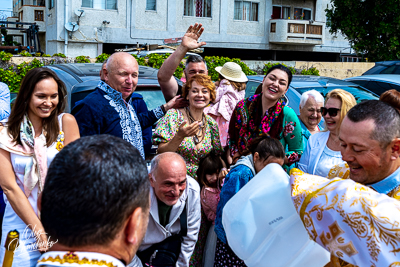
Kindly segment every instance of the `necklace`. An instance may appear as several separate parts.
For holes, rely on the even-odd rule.
[[[202,113],[202,117],[198,132],[193,136],[193,140],[195,144],[196,145],[202,142],[204,138],[205,134],[205,117],[204,113]],[[190,112],[190,108],[188,107],[185,108],[189,121],[189,125],[198,120],[195,120]]]

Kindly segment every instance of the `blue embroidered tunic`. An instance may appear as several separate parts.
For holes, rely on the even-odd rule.
[[[95,91],[90,94],[78,104],[73,109],[71,113],[75,116],[79,127],[80,135],[84,136],[100,134],[108,134],[120,137],[127,141],[137,148],[144,159],[144,153],[142,133],[142,128],[147,128],[153,124],[165,114],[160,107],[153,110],[137,114],[131,104],[131,99],[127,104],[123,99],[121,93],[115,90],[103,81],[100,81]]]

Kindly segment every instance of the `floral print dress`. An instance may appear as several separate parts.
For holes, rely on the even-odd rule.
[[[200,159],[204,157],[214,149],[217,153],[222,153],[222,150],[220,142],[218,126],[214,119],[207,115],[206,115],[206,121],[205,136],[200,148],[196,147],[192,137],[186,137],[181,143],[176,152],[182,156],[185,160],[187,165],[187,174],[196,179],[197,179],[196,173]],[[176,109],[170,109],[163,118],[161,118],[157,126],[153,135],[153,144],[165,143],[170,141],[178,131],[180,126],[185,120],[181,111]]]

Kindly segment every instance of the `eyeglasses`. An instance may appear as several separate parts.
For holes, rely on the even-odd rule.
[[[334,108],[328,108],[330,109],[323,107],[321,107],[321,110],[322,116],[326,116],[328,112],[330,117],[334,117],[337,116],[338,112],[339,111],[342,109]]]

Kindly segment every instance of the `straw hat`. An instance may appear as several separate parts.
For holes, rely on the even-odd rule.
[[[226,62],[223,66],[215,67],[215,70],[225,78],[232,81],[237,82],[247,82],[248,80],[247,76],[245,74],[237,63],[231,62]]]

